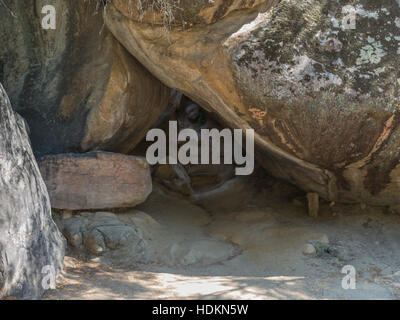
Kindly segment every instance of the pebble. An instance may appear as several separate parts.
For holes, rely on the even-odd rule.
[[[314,255],[316,254],[316,250],[314,246],[313,245],[308,243],[309,244],[305,244],[302,249],[302,253],[305,255]]]

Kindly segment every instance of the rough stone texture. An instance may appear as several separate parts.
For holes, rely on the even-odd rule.
[[[118,154],[103,152],[95,152],[83,154],[64,154],[42,157],[39,162],[39,166],[49,192],[51,204],[53,208],[69,210],[80,210],[113,208],[132,207],[145,201],[152,190],[152,184],[150,170],[149,166],[143,158]]]
[[[15,14],[15,18],[0,4],[0,80],[4,85],[14,107],[29,123],[34,153],[41,155],[74,152],[84,152],[98,149],[126,153],[133,149],[159,117],[167,106],[169,94],[169,90],[155,78],[125,50],[105,27],[100,8],[96,9],[97,1],[36,0],[28,5],[25,1],[7,1],[8,5]],[[44,30],[41,26],[41,21],[45,15],[41,13],[42,7],[49,4],[56,8],[56,30]]]
[[[12,109],[7,96],[0,83],[0,298],[10,296],[29,299],[38,299],[45,291],[42,285],[43,276],[42,271],[45,266],[53,266],[55,271],[59,272],[62,268],[64,255],[64,239],[52,220],[50,204],[46,187],[40,175],[39,169],[33,155],[24,122],[20,116],[16,116]]]
[[[67,219],[56,219],[60,229],[67,239],[69,244],[76,249],[84,251],[92,256],[101,256],[106,263],[108,258],[114,263],[119,263],[128,259],[128,261],[136,261],[140,259],[144,253],[145,247],[145,243],[138,230],[134,225],[125,223],[118,219],[115,214],[107,212],[99,212],[95,213],[82,213],[71,217]]]
[[[232,128],[255,128],[258,160],[270,173],[293,183],[308,192],[316,192],[330,201],[355,202],[380,205],[399,204],[400,149],[399,102],[400,76],[398,72],[400,46],[399,29],[400,2],[396,1],[343,0],[335,1],[313,0],[298,1],[294,0],[237,1],[223,0],[214,2],[194,1],[182,4],[184,10],[194,10],[187,26],[181,28],[183,18],[177,17],[167,34],[160,21],[141,20],[127,10],[125,1],[115,0],[108,4],[105,14],[106,24],[118,40],[144,65],[165,84],[182,92],[196,102],[213,113]],[[357,12],[356,30],[345,30],[341,25],[343,17],[342,8],[351,4]],[[212,19],[203,19],[207,12],[215,12]]]
[[[316,251],[315,247],[311,244],[305,244],[303,248],[302,249],[302,253],[305,255],[316,255]]]

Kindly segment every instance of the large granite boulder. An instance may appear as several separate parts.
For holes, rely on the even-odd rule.
[[[51,206],[57,209],[76,210],[101,209],[131,207],[144,202],[152,191],[152,185],[150,168],[144,158],[104,152],[93,152],[82,154],[64,154],[44,156],[39,161],[39,166],[50,195]]]
[[[113,0],[108,3],[104,14],[106,24],[118,40],[145,66],[165,84],[180,91],[221,119],[232,128],[255,128],[258,160],[270,173],[293,183],[307,191],[314,192],[331,201],[358,202],[380,205],[399,204],[400,151],[399,98],[400,78],[398,67],[400,60],[400,1],[341,0],[335,1],[320,0],[208,1],[180,1],[175,8],[176,0],[166,0],[167,7],[143,6],[141,10],[128,10],[129,3],[122,0]],[[159,19],[152,21],[153,11],[158,12]]]
[[[25,1],[8,1],[7,4],[14,15],[0,4],[0,82],[3,82],[15,110],[21,114],[29,123],[34,152],[39,155],[72,152],[84,152],[97,149],[126,153],[133,149],[144,137],[147,131],[156,121],[168,105],[169,89],[153,76],[132,56],[118,43],[104,25],[101,9],[97,7],[98,1],[37,0],[29,2]],[[56,29],[43,30],[41,24],[43,18],[42,9],[45,5],[53,5],[56,10]]]
[[[9,100],[1,84],[0,85],[0,298],[11,296],[20,298],[33,299],[39,299],[54,279],[45,280],[46,276],[55,276],[62,268],[63,264],[65,240],[52,220],[50,204],[47,191],[31,149],[29,140],[23,119],[12,110]]]

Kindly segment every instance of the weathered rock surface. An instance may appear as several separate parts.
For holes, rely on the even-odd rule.
[[[84,152],[98,149],[126,153],[133,149],[159,117],[167,106],[170,90],[154,77],[118,43],[104,25],[101,10],[96,9],[97,1],[70,1],[58,0],[52,1],[38,0],[28,5],[23,1],[9,1],[8,5],[15,14],[15,18],[0,4],[0,80],[4,84],[15,110],[27,120],[31,129],[31,139],[35,153],[40,155],[73,152]],[[43,6],[52,4],[56,10],[56,30],[42,30],[41,22],[45,15],[41,13]]]
[[[180,4],[181,8],[174,11],[176,19],[165,19],[173,15],[159,14],[159,19],[151,22],[152,8],[144,7],[142,20],[134,10],[128,10],[126,1],[114,0],[108,4],[105,13],[106,24],[118,40],[145,66],[165,84],[180,91],[221,119],[232,128],[254,128],[259,162],[272,174],[298,185],[307,192],[316,192],[324,198],[332,201],[355,202],[382,205],[399,204],[400,151],[399,100],[400,78],[398,72],[400,40],[398,36],[400,5],[399,1],[385,0],[380,1],[354,0],[327,1],[321,0],[297,1],[293,0],[235,1],[190,1]],[[356,15],[356,29],[346,29],[342,23],[347,14],[342,8],[351,4]],[[170,28],[167,34],[163,25],[168,20]],[[174,4],[174,0],[168,0],[169,5]]]
[[[57,223],[71,246],[88,254],[94,257],[102,257],[104,262],[120,263],[126,261],[137,261],[142,259],[146,246],[144,241],[139,231],[134,225],[125,223],[118,219],[115,214],[107,212],[102,212],[92,213],[81,213],[67,219],[57,219]]]
[[[139,210],[132,209],[116,214],[108,212],[84,212],[64,218],[64,215],[59,216],[56,221],[71,246],[80,252],[95,260],[105,264],[129,266],[139,263],[147,263],[172,266],[205,265],[209,265],[229,259],[237,254],[236,248],[230,243],[211,238],[200,230],[197,226],[207,220],[207,213],[198,207],[189,204],[181,199],[165,198],[153,194],[144,206],[158,202],[162,206],[166,204],[174,206],[164,211],[160,210],[156,204],[155,213],[152,209],[151,215]],[[179,215],[183,215],[179,221]]]
[[[62,269],[64,254],[64,239],[52,219],[50,204],[47,191],[31,149],[24,122],[21,117],[16,115],[13,111],[8,98],[0,83],[0,298],[10,296],[33,299],[40,298],[46,289],[42,286],[43,279],[47,274],[42,273],[43,267],[50,266],[57,273]]]
[[[42,157],[39,161],[39,166],[50,195],[51,206],[58,209],[73,210],[104,209],[111,208],[132,207],[145,201],[152,190],[152,185],[150,169],[148,164],[143,158],[105,152],[93,152],[84,154],[64,154]]]

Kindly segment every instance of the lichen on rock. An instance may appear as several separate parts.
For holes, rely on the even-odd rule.
[[[239,43],[235,48],[232,59],[237,68],[237,75],[240,80],[247,73],[255,83],[260,82],[265,86],[264,91],[268,98],[274,98],[291,102],[304,95],[323,90],[368,99],[384,95],[392,105],[399,100],[396,66],[400,61],[400,57],[397,53],[399,43],[396,36],[398,29],[395,24],[400,7],[392,1],[375,2],[361,1],[340,1],[336,2],[312,0],[302,1],[284,0],[265,13],[260,14],[258,26],[246,34],[242,42],[239,37],[243,38],[241,31],[234,35]],[[346,14],[342,13],[343,8],[350,5],[354,8],[355,29],[347,28],[345,24]]]

